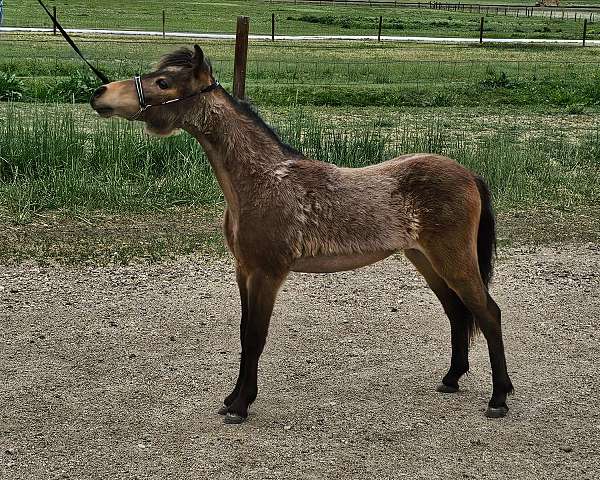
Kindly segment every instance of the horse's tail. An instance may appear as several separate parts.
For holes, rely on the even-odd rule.
[[[497,243],[495,218],[491,200],[491,193],[485,181],[481,177],[477,176],[475,178],[480,195],[481,201],[481,212],[478,231],[477,242],[477,248],[479,268],[482,279],[487,288],[493,275],[494,261]]]

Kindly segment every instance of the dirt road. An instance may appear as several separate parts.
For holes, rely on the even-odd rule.
[[[490,392],[490,373],[484,339],[478,338],[471,353],[471,371],[457,395],[442,395],[433,390],[448,365],[450,328],[435,298],[403,258],[393,258],[359,271],[326,276],[292,275],[280,295],[260,373],[260,393],[246,425],[225,427],[215,412],[237,375],[239,306],[230,261],[187,258],[148,266],[4,266],[0,271],[0,478],[9,480],[66,478],[87,479],[366,479],[525,478],[594,479],[600,474],[599,339],[600,248],[595,243],[571,247],[522,247],[502,251],[492,292],[503,309],[508,365],[516,390],[507,419],[491,420],[483,415]]]

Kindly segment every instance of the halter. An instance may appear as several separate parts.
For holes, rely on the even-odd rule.
[[[163,106],[169,104],[188,99],[198,95],[210,92],[220,86],[220,83],[217,81],[190,95],[169,100],[155,104],[146,104],[142,83],[140,75],[135,75],[133,78],[140,108],[138,112],[134,115],[134,119],[151,107]]]

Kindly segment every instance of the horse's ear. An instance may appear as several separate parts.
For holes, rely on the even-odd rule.
[[[195,46],[194,44],[194,54],[192,58],[192,62],[194,66],[194,68],[198,69],[202,67],[204,62],[204,54],[201,48],[196,44]]]

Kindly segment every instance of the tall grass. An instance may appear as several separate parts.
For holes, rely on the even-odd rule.
[[[595,107],[600,105],[600,79],[597,62],[469,61],[440,61],[412,60],[376,62],[360,61],[303,61],[251,61],[248,66],[248,95],[259,105],[286,106],[292,103],[303,105],[355,106],[452,106],[495,105],[568,106],[575,105]],[[13,58],[0,59],[0,71],[8,72],[3,75],[20,83],[19,96],[10,96],[15,87],[0,78],[0,98],[11,98],[15,100],[51,102],[86,102],[100,82],[75,59]],[[136,59],[123,60],[100,61],[99,67],[112,79],[130,77],[136,72],[145,71],[150,67]],[[229,85],[233,78],[231,61],[216,58],[213,62],[214,70],[221,83]]]
[[[186,134],[165,139],[148,137],[139,125],[120,121],[104,121],[77,114],[63,106],[18,108],[15,104],[9,104],[0,120],[0,211],[11,218],[26,219],[36,210],[63,209],[71,212],[100,209],[115,211],[152,211],[175,205],[198,205],[222,201],[221,193],[203,153],[196,141]],[[458,130],[435,118],[428,118],[417,124],[393,125],[372,124],[345,130],[306,113],[301,109],[295,109],[275,124],[283,138],[310,157],[344,166],[359,167],[389,159],[401,153],[432,152],[444,154],[456,159],[483,176],[491,185],[496,203],[501,209],[546,204],[566,208],[597,203],[600,199],[600,190],[597,180],[600,169],[600,132],[596,130],[553,132],[533,132],[517,126],[474,136],[464,126]]]
[[[75,114],[57,106],[50,110],[39,106],[23,111],[9,105],[6,114],[6,121],[0,123],[0,207],[20,218],[26,218],[31,212],[46,209],[88,210],[99,209],[144,211],[179,204],[210,203],[219,198],[219,190],[198,144],[183,136],[159,140],[147,136],[139,126],[123,122],[103,122],[89,119],[85,122]]]

